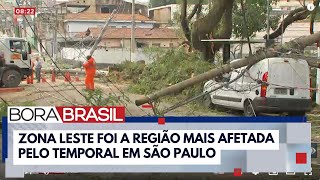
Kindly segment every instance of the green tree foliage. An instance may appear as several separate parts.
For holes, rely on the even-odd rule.
[[[266,0],[246,0],[244,5],[245,7],[245,14],[247,21],[248,22],[244,23],[243,14],[240,4],[240,0],[238,0],[234,3],[233,14],[233,33],[236,37],[240,37],[244,38],[247,37],[246,31],[244,30],[247,30],[249,36],[251,37],[255,36],[256,32],[266,30],[267,26],[267,5]],[[271,28],[274,29],[278,26],[280,18],[279,16],[270,16],[269,23]],[[271,4],[276,2],[279,0],[271,0],[269,6],[271,12],[272,9]]]
[[[150,6],[153,7],[157,7],[166,5],[171,4],[175,4],[176,2],[176,0],[150,0]]]

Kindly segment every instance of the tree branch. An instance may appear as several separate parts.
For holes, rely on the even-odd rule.
[[[192,28],[193,30],[191,36],[193,47],[199,50],[204,50],[202,49],[206,48],[206,44],[202,42],[201,43],[201,39],[205,39],[208,35],[212,33],[213,30],[217,28],[228,6],[233,5],[234,0],[227,0],[229,1],[223,0],[215,0],[211,9],[210,9],[208,14],[203,17],[199,18],[198,20],[194,22]]]
[[[312,12],[310,20],[310,34],[313,34],[314,32],[314,23],[317,12],[319,8],[319,4],[320,0],[317,0],[316,3],[315,10]]]
[[[311,14],[311,11],[309,11],[304,7],[300,7],[290,12],[286,18],[285,18],[274,32],[270,34],[269,38],[272,39],[274,39],[278,37],[283,34],[288,26],[297,21],[302,20],[307,18],[307,16]],[[267,35],[265,35],[264,38],[265,40],[267,37]]]
[[[305,0],[303,0],[303,2],[300,1],[302,0],[297,0],[302,7],[306,6],[305,5]]]
[[[202,5],[203,0],[198,0],[200,1],[196,4],[195,5],[192,11],[188,17],[188,19],[187,17],[188,21],[192,21],[191,20],[198,11],[199,9]]]
[[[198,75],[194,77],[168,87],[166,87],[160,90],[135,101],[135,105],[139,106],[145,103],[151,102],[169,94],[175,93],[176,92],[180,92],[186,88],[197,84],[204,81],[214,78],[220,74],[229,72],[233,69],[237,69],[245,66],[252,65],[264,59],[274,57],[281,55],[280,51],[281,52],[287,52],[293,49],[297,48],[301,49],[311,45],[319,41],[320,39],[320,32],[319,32],[312,35],[304,36],[284,44],[284,46],[277,46],[273,48],[270,48],[265,51],[261,51],[256,53],[256,55],[247,57],[237,61],[222,66],[211,70],[202,74]],[[314,66],[318,66],[315,63]]]
[[[180,20],[181,26],[185,35],[186,39],[190,42],[191,42],[191,31],[189,27],[189,21],[187,19],[187,0],[183,0],[181,6],[181,11]]]
[[[199,6],[197,11],[196,14],[197,15],[196,19],[198,20],[200,18],[200,14],[202,10],[202,4],[199,5],[201,6]]]
[[[271,34],[270,35],[270,39],[274,39],[278,37],[283,34],[288,26],[293,23],[297,21],[306,19],[310,14],[312,14],[316,13],[317,9],[318,9],[320,0],[317,0],[312,3],[316,6],[315,10],[311,11],[307,10],[306,6],[298,8],[290,12],[287,17],[283,20],[277,29]],[[310,24],[310,32],[312,27],[313,29],[313,25]],[[264,38],[265,40],[267,37],[267,35],[265,35]],[[312,21],[312,16],[311,18],[311,23]],[[283,30],[282,28],[283,25]]]

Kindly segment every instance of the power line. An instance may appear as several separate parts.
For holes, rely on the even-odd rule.
[[[124,92],[118,87],[108,78],[108,81],[111,82],[114,87],[124,96],[129,99],[129,102],[133,103],[128,96],[126,96]],[[118,14],[118,12],[122,5],[123,7],[124,8],[123,4],[124,5],[126,3],[122,2],[117,8],[116,12],[114,16],[114,18],[116,18]],[[58,32],[61,36],[62,37],[66,40],[68,39],[65,37],[60,33],[59,32],[57,29],[58,28],[52,27],[53,28]],[[115,96],[116,94],[108,84],[108,82],[106,82],[107,85],[110,89]],[[81,56],[81,55],[85,57],[85,56],[84,52],[81,52],[80,50],[79,56]],[[145,113],[149,115],[149,113],[148,113],[141,108],[139,107],[140,110]],[[46,4],[45,1],[44,3]],[[42,17],[41,14],[40,16]]]
[[[62,75],[66,78],[66,76],[62,74],[62,71],[61,70],[56,63],[51,57],[49,54],[49,53],[45,47],[43,46],[42,42],[40,42],[40,46],[44,49],[46,53],[49,57],[52,62],[57,68]],[[28,24],[28,25],[34,34],[37,38],[38,39],[39,39],[38,35],[36,33],[32,27],[31,27],[30,23],[24,14],[23,17],[24,17]],[[85,98],[87,97],[81,93],[70,81],[69,83],[79,94]],[[19,8],[20,8],[20,6],[18,2],[18,0],[16,0],[16,2]],[[93,103],[92,105],[94,105]]]
[[[48,83],[50,87],[54,90],[60,95],[68,101],[68,98],[67,98],[58,91],[56,91],[54,87],[48,82],[46,80],[47,85]],[[0,42],[1,43],[10,51],[10,48],[5,44],[1,41]],[[22,62],[30,68],[31,68],[31,66],[27,64],[27,63],[22,60],[19,60]],[[70,104],[75,104],[73,103],[69,101]]]
[[[125,3],[123,2],[118,6],[115,16],[116,18],[118,14],[117,13],[119,8],[120,10],[121,6]],[[125,96],[125,93],[121,91],[118,87],[113,84],[126,98],[131,99],[127,96]],[[56,31],[61,35],[61,37],[65,38],[66,40],[68,39],[61,34],[59,32],[55,27],[53,27],[55,30]],[[107,85],[110,89],[115,96],[116,94],[108,84],[107,82]],[[83,55],[84,56],[85,56],[84,53],[80,51],[79,56]],[[127,107],[126,108],[126,110],[130,113],[128,114],[132,114]],[[145,114],[146,112],[144,111],[139,107]],[[40,16],[42,17],[41,14]]]
[[[61,70],[57,65],[51,58],[49,54],[46,49],[40,41],[40,44],[42,47],[46,52],[49,55],[51,62],[52,60],[55,65],[59,70],[61,73]],[[31,27],[30,23],[26,18],[24,14],[24,17],[26,20],[29,26],[33,32],[35,36],[39,39],[38,37],[39,37],[35,32],[33,28]],[[112,81],[110,81],[121,93],[129,99],[131,99],[127,97],[129,96],[126,96],[124,92],[119,89]],[[52,27],[56,30],[55,31],[59,32],[55,27]],[[113,93],[116,94],[112,89],[113,88],[110,88]],[[146,113],[146,112],[139,107],[139,109]],[[60,34],[62,33],[59,33],[60,35],[66,39],[63,35]],[[118,9],[122,8],[120,7],[122,6],[118,6]],[[85,55],[81,52],[80,51],[80,56],[81,54]],[[41,15],[39,16],[43,18],[43,16]],[[70,83],[73,87],[74,87],[72,83]],[[75,89],[79,92],[76,88]],[[18,5],[20,8],[19,4]],[[107,85],[109,86],[108,83]],[[117,17],[117,14],[116,15]]]

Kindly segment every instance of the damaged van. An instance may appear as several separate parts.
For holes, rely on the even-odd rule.
[[[237,110],[242,110],[245,116],[257,116],[263,113],[287,113],[293,116],[302,116],[312,108],[310,81],[310,70],[307,61],[301,59],[283,58],[268,58],[257,63],[247,70],[246,67],[234,70],[230,73],[206,82],[204,86],[204,92],[209,92],[204,98],[204,102],[208,107],[217,106],[221,106]],[[223,87],[211,93],[210,91],[222,85]],[[235,78],[239,77],[241,72],[245,73],[240,78],[233,82]]]

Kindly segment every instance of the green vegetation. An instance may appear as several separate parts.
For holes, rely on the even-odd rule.
[[[139,80],[139,75],[144,71],[145,65],[142,63],[138,63],[127,61],[124,62],[117,66],[118,71],[120,71],[122,76],[123,80],[132,80],[134,84],[135,83]]]
[[[259,32],[266,30],[267,26],[266,20],[267,6],[266,0],[249,0],[245,1],[245,14],[247,21],[248,22],[244,23],[243,14],[243,12],[240,5],[240,0],[236,0],[234,4],[232,20],[233,22],[233,33],[236,37],[245,38],[246,38],[248,34],[250,37],[254,37],[258,31]],[[275,30],[278,26],[280,18],[280,16],[270,16],[269,23],[270,21],[270,27]],[[271,5],[279,0],[271,0],[269,6],[271,11],[272,8]]]
[[[8,107],[6,103],[2,102],[1,104],[0,102],[0,117],[2,117],[6,115],[7,113],[7,107]]]
[[[140,75],[134,75],[139,77],[135,84],[131,85],[130,90],[132,92],[142,94],[148,94],[160,89],[177,83],[190,78],[192,74],[195,75],[203,73],[213,68],[214,66],[208,62],[202,61],[199,53],[191,53],[189,54],[185,53],[183,49],[178,50],[171,50],[165,53],[156,60],[151,64],[146,66],[143,71]],[[203,91],[203,83],[198,85],[188,88],[181,92],[181,95],[188,97],[192,97],[199,94]]]
[[[97,88],[93,91],[84,90],[85,100],[86,98],[87,105],[103,106],[107,105],[110,106],[114,106],[119,105],[124,103],[122,102],[127,102],[129,101],[127,97],[126,96],[120,97],[122,96],[117,96],[114,94],[110,93],[106,96],[102,89],[98,88]]]

